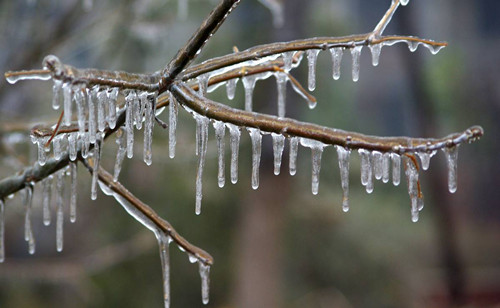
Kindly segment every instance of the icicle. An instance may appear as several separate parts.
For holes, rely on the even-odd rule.
[[[77,164],[76,162],[72,162],[69,164],[70,168],[70,174],[71,184],[70,182],[71,187],[70,196],[70,222],[74,223],[76,221],[76,217],[77,195],[77,184],[78,186],[77,177]]]
[[[49,137],[39,137],[41,138],[32,137],[32,141],[37,144],[38,150],[38,163],[40,166],[44,166],[46,162],[47,158],[47,152],[50,151],[50,146],[45,147],[45,145],[48,141]]]
[[[52,76],[48,73],[42,73],[38,74],[28,73],[30,74],[22,75],[11,75],[5,78],[10,84],[14,84],[20,80],[48,80],[52,78]]]
[[[3,263],[5,259],[5,205],[4,200],[0,198],[0,263]]]
[[[383,44],[375,44],[373,45],[369,45],[372,55],[372,65],[374,66],[378,66],[380,57],[381,51]]]
[[[200,128],[200,134],[199,136],[200,140],[200,144],[198,160],[198,167],[196,181],[196,205],[195,212],[198,216],[201,212],[202,190],[202,180],[203,170],[205,165],[205,161],[207,149],[208,135],[208,131],[209,119],[205,117],[200,115],[196,115],[195,118]]]
[[[198,94],[203,97],[206,96],[208,86],[208,82],[210,78],[210,75],[208,74],[202,74],[197,77],[199,87]]]
[[[238,78],[234,78],[229,80],[226,82],[226,90],[228,99],[233,100],[235,95],[236,86],[237,84]]]
[[[231,171],[230,169],[231,177],[231,183],[236,184],[238,180],[238,163],[239,149],[240,137],[241,133],[238,126],[228,123],[226,123],[227,128],[229,129],[230,135],[231,160]]]
[[[144,158],[144,162],[148,165],[152,165],[152,139],[153,135],[154,117],[153,103],[151,99],[147,97],[142,101],[145,105],[145,118],[144,141],[144,150],[143,154]]]
[[[435,55],[442,49],[446,46],[436,46],[429,44],[424,44],[426,43],[422,44],[428,49],[429,49],[432,54]]]
[[[93,144],[96,142],[96,138],[98,122],[99,115],[96,116],[96,102],[99,106],[101,98],[98,97],[98,93],[99,87],[95,85],[91,90],[87,90],[88,113],[88,134],[89,142]],[[85,125],[83,123],[83,128]],[[83,119],[84,122],[84,116]]]
[[[307,101],[309,109],[313,109],[316,107],[317,103],[317,101],[312,97],[305,94],[302,88],[300,88],[297,84],[292,82],[291,84],[294,91],[301,96]]]
[[[170,264],[169,249],[170,237],[166,233],[158,231],[159,232],[155,232],[158,242],[159,246],[162,269],[164,297],[164,307],[166,308],[170,307],[170,269],[169,262]]]
[[[288,78],[286,74],[281,72],[277,72],[275,76],[277,81],[278,101],[278,116],[281,117],[285,117],[286,107],[286,85]]]
[[[424,170],[428,170],[430,163],[431,158],[438,152],[435,151],[431,151],[433,152],[419,152],[415,153],[419,156],[421,163],[422,169]]]
[[[65,134],[61,134],[54,137],[52,141],[53,145],[53,149],[54,159],[56,160],[60,160],[62,153],[63,150],[62,147],[63,140],[65,139]]]
[[[383,183],[387,183],[389,181],[390,163],[390,153],[384,153],[383,156],[382,169],[383,167],[383,174],[382,179]]]
[[[411,52],[415,52],[417,49],[420,43],[421,42],[413,41],[409,41],[411,40],[407,41],[408,47]]]
[[[382,153],[377,151],[373,151],[372,154],[372,159],[374,175],[377,180],[378,180],[382,179],[383,173],[383,157]]]
[[[73,91],[71,85],[72,84],[66,83],[62,85],[64,100],[64,119],[63,123],[68,126],[71,124],[72,110],[72,99]]]
[[[86,130],[85,103],[86,96],[90,99],[90,91],[85,95],[83,91],[87,91],[89,90],[79,89],[75,93],[75,101],[77,109],[77,116],[79,131],[79,135],[82,136],[86,134]],[[95,118],[93,113],[93,101],[89,103],[89,133],[92,129],[91,126]],[[95,132],[95,125],[94,130]]]
[[[147,96],[147,92],[145,92],[141,91],[137,96],[136,94],[136,98],[133,103],[133,115],[135,127],[139,130],[142,129],[142,124],[144,117],[143,115],[145,110],[145,100]]]
[[[119,88],[113,88],[107,92],[108,97],[107,101],[108,107],[108,112],[107,121],[110,129],[114,129],[116,126],[116,104],[119,92]]]
[[[319,49],[309,49],[311,50],[307,50],[308,68],[308,87],[309,91],[314,91],[316,87],[316,67],[317,57],[320,51]]]
[[[58,110],[60,107],[60,96],[62,88],[62,81],[60,80],[54,79],[53,90],[53,97],[52,106],[54,110]]]
[[[26,188],[24,190],[24,195],[25,217],[25,233],[24,237],[27,242],[29,247],[28,250],[30,254],[34,254],[35,250],[35,244],[31,220],[32,204],[33,188],[33,184],[26,184]]]
[[[170,159],[175,157],[176,137],[177,118],[178,114],[178,104],[175,98],[172,94],[173,93],[169,92],[169,145],[169,155]]]
[[[82,150],[81,153],[82,157],[86,159],[88,157],[90,150],[90,134],[86,133],[84,133],[84,134],[80,136],[80,141],[82,146]]]
[[[206,265],[199,261],[199,271],[201,279],[202,299],[203,304],[207,305],[209,301],[209,279],[210,265]]]
[[[296,165],[298,149],[299,139],[298,137],[290,137],[289,140],[290,147],[289,158],[289,171],[290,175],[294,176],[296,173]]]
[[[77,157],[77,133],[69,133],[68,136],[68,141],[69,157],[71,161],[75,161]]]
[[[101,132],[105,131],[106,125],[105,106],[107,102],[107,90],[103,89],[97,93],[95,97],[97,98],[97,116],[98,130]]]
[[[133,104],[136,98],[136,93],[132,90],[126,97],[126,124],[125,122],[127,137],[127,157],[132,159],[133,155],[134,132],[133,123]]]
[[[448,169],[448,186],[450,193],[455,193],[457,189],[457,169],[458,149],[459,145],[453,145],[455,146],[443,148],[443,152],[445,153]]]
[[[283,149],[284,149],[285,140],[285,136],[281,134],[272,133],[273,146],[274,162],[274,173],[275,175],[279,175],[281,166]]]
[[[293,62],[293,57],[295,53],[294,51],[289,51],[291,52],[284,52],[282,55],[284,63],[284,67],[283,67],[286,72],[288,72],[291,70]]]
[[[361,157],[361,182],[363,186],[365,186],[367,193],[372,193],[374,188],[373,183],[373,177],[372,162],[371,155],[369,151],[363,149],[359,149],[358,151]]]
[[[58,171],[56,177],[56,247],[58,252],[61,252],[63,249],[63,199],[64,179],[64,175],[65,171],[63,170]]]
[[[300,144],[305,147],[311,148],[312,166],[312,192],[314,195],[318,195],[319,184],[319,180],[321,165],[321,161],[323,150],[325,146],[323,143],[312,139],[300,138]]]
[[[96,142],[93,149],[93,161],[94,159],[93,166],[92,178],[91,187],[91,199],[96,201],[97,197],[97,190],[98,172],[100,163],[101,149],[102,144],[101,143],[103,138],[102,133],[98,133],[96,140]]]
[[[409,0],[400,0],[400,2],[402,6],[406,6],[409,2]]]
[[[405,173],[407,178],[408,188],[408,192],[411,199],[411,213],[413,222],[417,222],[419,218],[419,212],[423,207],[423,199],[419,190],[418,183],[418,172],[417,168],[411,159],[405,156],[404,158],[405,166]]]
[[[215,121],[213,124],[215,131],[216,138],[217,142],[218,156],[218,185],[221,189],[225,184],[225,126],[223,122],[219,121]]]
[[[333,78],[334,80],[338,80],[340,77],[340,73],[341,61],[343,53],[343,48],[341,47],[334,47],[336,48],[331,48],[330,51],[332,56],[333,66]]]
[[[343,193],[342,209],[345,213],[349,211],[349,172],[350,162],[349,160],[351,151],[341,146],[336,146],[338,157],[339,166],[341,178]]]
[[[252,142],[252,179],[251,181],[252,187],[255,191],[259,186],[259,172],[261,156],[262,144],[262,136],[260,130],[255,128],[247,128]]]
[[[242,78],[242,82],[245,90],[245,110],[248,111],[252,111],[253,107],[252,103],[253,97],[253,93],[257,78],[253,75],[249,75],[251,76],[245,76]]]
[[[359,80],[360,62],[360,57],[363,46],[361,45],[362,46],[357,46],[351,49],[352,61],[352,78],[354,82],[357,82]]]
[[[43,222],[45,226],[49,226],[51,221],[50,205],[50,201],[52,184],[53,176],[51,175],[42,180],[42,200],[43,218]]]
[[[401,158],[399,154],[393,153],[391,153],[392,167],[392,172],[393,184],[397,187],[400,183],[401,162]]]
[[[115,182],[117,181],[121,170],[122,165],[126,152],[126,133],[121,129],[119,129],[116,134],[117,136],[116,142],[118,145],[117,155],[116,157],[114,171],[114,176],[113,178]]]

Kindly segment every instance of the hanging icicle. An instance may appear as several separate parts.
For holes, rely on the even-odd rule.
[[[175,157],[176,137],[177,118],[178,116],[178,104],[175,98],[172,94],[173,93],[169,92],[169,102],[170,100],[169,107],[169,155],[170,159]]]
[[[202,189],[202,181],[203,171],[205,164],[206,154],[207,150],[208,134],[208,127],[210,120],[206,117],[199,115],[193,115],[199,127],[199,141],[200,143],[198,155],[198,166],[196,180],[196,202],[195,213],[199,216],[201,213]]]
[[[228,80],[226,83],[226,91],[228,99],[233,100],[235,95],[236,87],[238,79],[239,78],[235,78]]]
[[[277,72],[275,75],[277,83],[278,99],[278,116],[281,117],[285,117],[286,109],[286,86],[288,78],[286,74],[286,73],[281,72]]]
[[[323,150],[326,145],[323,143],[312,139],[300,138],[300,143],[302,146],[307,147],[311,149],[312,167],[312,180],[311,184],[312,190],[312,194],[317,195],[319,188],[319,181],[321,166],[321,162]]]
[[[262,144],[262,136],[260,130],[255,128],[247,128],[252,142],[252,173],[251,184],[253,189],[256,190],[259,186],[259,173],[261,156]]]
[[[289,171],[290,175],[294,176],[296,173],[296,165],[298,149],[299,139],[298,137],[290,137],[289,140],[290,149],[289,152]]]
[[[75,162],[70,162],[69,167],[70,165],[70,177],[71,181],[70,186],[70,222],[73,223],[76,221],[76,217],[77,197],[77,163]]]
[[[62,169],[57,172],[56,177],[56,248],[59,253],[63,250],[63,200],[64,178],[64,174],[66,170]]]
[[[112,89],[108,89],[107,96],[108,97],[107,102],[108,108],[107,121],[110,129],[114,129],[116,126],[116,105],[119,92],[119,88],[110,88]]]
[[[361,157],[361,182],[363,186],[365,186],[367,193],[372,193],[374,188],[373,183],[373,175],[372,162],[371,153],[368,151],[363,149],[359,149],[358,151]]]
[[[336,48],[331,48],[330,51],[332,56],[333,68],[333,78],[334,80],[338,80],[340,77],[340,71],[341,63],[343,52],[343,48],[339,47],[334,47]]]
[[[273,146],[274,164],[274,173],[275,175],[279,175],[280,173],[282,158],[283,151],[285,143],[285,136],[281,134],[272,133]]]
[[[126,97],[126,107],[125,105],[126,111],[126,119],[125,123],[127,139],[127,157],[132,159],[133,155],[134,133],[134,129],[133,125],[134,121],[133,116],[133,110],[134,102],[136,101],[137,97],[135,91],[130,91],[128,95]]]
[[[371,49],[372,59],[372,65],[374,66],[378,66],[381,52],[381,50],[383,46],[383,44],[372,44],[374,45],[369,45],[370,51]]]
[[[125,157],[126,151],[126,133],[121,128],[117,131],[116,136],[116,143],[118,146],[114,169],[114,174],[113,178],[115,182],[118,180],[119,175],[121,171],[123,161]]]
[[[93,151],[93,161],[94,159],[93,166],[92,176],[91,187],[91,197],[92,201],[97,199],[97,188],[98,174],[100,163],[101,149],[103,136],[102,133],[98,133],[97,136],[96,142]]]
[[[445,155],[447,163],[448,169],[448,186],[450,193],[455,193],[457,189],[457,169],[458,149],[459,145],[455,145],[451,147],[442,148]]]
[[[352,61],[352,79],[355,83],[356,82],[359,80],[360,62],[360,57],[363,46],[357,46],[351,49]]]
[[[393,184],[397,187],[400,183],[401,162],[401,156],[395,153],[391,153],[392,167],[392,172]]]
[[[3,263],[5,259],[5,204],[3,199],[0,199],[0,263]]]
[[[141,97],[141,101],[144,105],[144,116],[145,120],[144,137],[144,143],[143,160],[148,166],[152,164],[152,142],[153,138],[154,116],[153,101],[151,96],[147,94]]]
[[[218,185],[221,189],[225,184],[225,126],[223,122],[219,121],[214,121],[213,126],[214,126],[217,143],[218,166]]]
[[[248,111],[252,111],[253,109],[253,102],[252,104],[253,97],[253,93],[257,78],[255,75],[248,75],[250,76],[245,76],[242,78],[242,82],[244,87],[245,93],[245,110]]]
[[[316,64],[318,55],[320,51],[319,49],[309,49],[311,50],[307,50],[308,68],[308,87],[309,91],[314,91],[316,87]]]
[[[35,250],[35,243],[34,236],[32,228],[31,216],[32,210],[33,185],[30,183],[25,186],[24,192],[24,201],[23,201],[25,209],[25,223],[24,230],[25,232],[24,237],[26,242],[28,242],[28,248],[29,254],[34,254]]]
[[[43,218],[43,222],[45,226],[49,226],[51,221],[50,204],[51,199],[51,195],[53,176],[51,175],[42,180],[42,204]]]
[[[200,260],[199,263],[199,271],[201,279],[202,300],[203,304],[207,305],[209,301],[209,277],[210,267],[211,266],[203,264]]]
[[[341,146],[336,146],[338,156],[338,160],[341,178],[341,185],[343,190],[342,209],[345,213],[349,211],[349,177],[350,159],[349,161],[351,151]]]
[[[241,133],[239,127],[235,125],[228,123],[226,123],[227,128],[229,129],[230,135],[231,160],[231,168],[230,172],[231,176],[231,182],[232,184],[236,184],[238,180],[238,166],[239,146]]]

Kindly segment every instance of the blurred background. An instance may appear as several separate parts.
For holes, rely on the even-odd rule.
[[[289,176],[287,143],[280,176],[273,175],[271,136],[264,136],[259,190],[251,190],[251,145],[247,132],[242,132],[239,166],[239,183],[217,187],[216,141],[211,127],[203,186],[204,196],[201,216],[194,214],[196,167],[194,121],[184,110],[179,113],[177,157],[168,159],[168,131],[155,126],[152,167],[142,163],[142,135],[137,133],[136,158],[125,161],[120,180],[127,188],[171,223],[185,238],[209,252],[216,259],[211,271],[210,307],[500,307],[500,167],[498,133],[500,126],[500,2],[492,0],[411,0],[408,6],[400,8],[385,33],[414,35],[450,43],[435,57],[422,47],[412,54],[405,43],[383,48],[379,67],[372,67],[369,48],[362,49],[360,82],[352,83],[350,54],[344,54],[340,81],[332,81],[330,52],[320,52],[317,67],[316,109],[309,110],[306,103],[289,88],[287,95],[287,116],[328,126],[374,135],[440,137],[479,124],[487,133],[478,143],[460,146],[457,193],[449,194],[443,153],[434,156],[429,170],[420,173],[426,205],[418,223],[412,223],[406,184],[396,187],[376,181],[374,193],[367,195],[359,180],[359,154],[351,155],[350,187],[351,211],[343,213],[337,154],[331,146],[324,152],[319,195],[311,195],[311,162],[309,149],[299,148],[297,176]],[[77,222],[65,221],[64,252],[56,253],[54,223],[47,228],[42,224],[40,185],[35,186],[33,222],[37,251],[31,256],[23,239],[23,208],[19,194],[6,201],[6,261],[0,265],[0,307],[162,307],[161,267],[155,236],[127,214],[117,202],[99,192],[98,201],[90,202],[90,175],[80,165]],[[71,66],[149,73],[161,69],[175,54],[217,2],[209,0],[187,0],[187,10],[172,0],[90,0],[0,0],[0,71],[40,68],[43,57],[52,53]],[[197,62],[232,52],[233,45],[242,50],[258,44],[317,36],[338,36],[371,31],[390,4],[389,0],[268,0],[268,6],[283,5],[284,27],[274,28],[272,12],[256,0],[244,0],[201,52]],[[56,123],[59,113],[51,109],[52,83],[39,81],[21,82],[10,86],[3,78],[0,82],[0,178],[5,178],[32,164],[37,151],[29,140],[29,129],[37,123]],[[198,269],[175,245],[171,245],[172,307],[202,307]],[[257,111],[276,114],[276,86],[274,78],[257,82],[253,103]],[[234,102],[227,99],[223,87],[209,97],[242,109],[244,93],[240,81]],[[104,144],[103,167],[112,170],[117,149],[113,137]],[[304,85],[308,83],[306,59],[292,73]],[[226,163],[230,155],[227,140]],[[167,112],[159,116],[167,122]]]

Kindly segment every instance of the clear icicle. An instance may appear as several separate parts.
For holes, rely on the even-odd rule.
[[[286,74],[281,72],[277,72],[275,76],[276,76],[277,83],[278,101],[278,116],[281,117],[285,117],[286,109],[286,85],[288,78]]]
[[[86,159],[88,156],[90,152],[90,134],[86,133],[85,134],[80,136],[80,140],[82,144],[82,149],[81,153],[82,157]]]
[[[405,167],[405,173],[407,178],[408,188],[408,193],[410,197],[411,201],[411,214],[413,222],[417,222],[419,218],[419,212],[423,207],[423,199],[421,196],[418,186],[418,171],[412,160],[408,157],[404,157]]]
[[[356,82],[359,80],[360,62],[360,57],[363,46],[356,46],[351,49],[352,61],[352,79],[355,83]]]
[[[409,2],[409,0],[401,0],[400,2],[402,6],[406,6]]]
[[[217,142],[218,164],[218,185],[221,189],[225,184],[225,126],[223,122],[219,121],[215,121],[213,124],[215,131],[216,138]]]
[[[226,91],[228,99],[233,100],[235,95],[236,87],[238,79],[236,78],[235,78],[228,80],[226,83]]]
[[[32,206],[33,188],[32,184],[27,184],[24,190],[24,195],[25,217],[25,236],[24,234],[25,239],[28,243],[28,250],[30,254],[34,254],[35,250],[35,245],[34,234],[33,234],[31,218]]]
[[[154,118],[153,101],[147,96],[143,102],[145,105],[145,117],[144,140],[144,147],[143,156],[144,162],[148,165],[152,165],[152,142],[153,138]]]
[[[199,261],[199,271],[201,279],[201,283],[202,299],[203,304],[207,305],[209,301],[209,279],[210,265],[206,265]]]
[[[361,157],[361,182],[363,186],[365,186],[367,193],[372,193],[374,188],[373,183],[373,175],[372,162],[371,155],[369,151],[363,149],[359,149],[358,151]]]
[[[77,164],[76,162],[72,162],[69,164],[70,168],[70,190],[70,222],[74,223],[76,220],[77,194],[77,184],[78,186],[77,177]]]
[[[344,212],[349,212],[349,177],[350,159],[349,161],[351,151],[341,146],[336,146],[338,157],[339,166],[341,178],[341,183],[343,191],[342,208]]]
[[[58,110],[60,107],[60,99],[62,87],[62,81],[60,80],[54,79],[53,90],[53,97],[52,106],[54,110]]]
[[[43,137],[39,138],[36,138],[35,141],[38,147],[38,164],[41,166],[45,165],[47,158],[47,153],[50,149],[50,147],[48,145],[47,147],[45,146],[48,141],[48,137]]]
[[[279,176],[280,172],[281,164],[282,160],[282,156],[285,143],[285,136],[281,134],[272,133],[273,146],[274,164],[274,174]]]
[[[308,69],[308,87],[309,91],[314,91],[316,87],[316,64],[318,55],[320,51],[319,49],[309,49],[308,51],[307,49]]]
[[[116,105],[119,92],[119,88],[112,88],[110,91],[109,89],[107,94],[108,96],[107,102],[108,106],[108,114],[107,121],[110,129],[114,129],[116,126]]]
[[[5,259],[5,204],[3,199],[0,199],[0,263],[3,263]]]
[[[65,120],[62,122],[66,125],[70,125],[71,124],[72,110],[72,101],[73,91],[71,85],[72,84],[66,83],[62,86],[63,91],[64,103],[64,115],[63,119]]]
[[[372,45],[369,45],[370,51],[371,49],[372,58],[372,62],[373,66],[378,66],[381,52],[381,50],[383,46],[383,44],[376,44]]]
[[[118,181],[118,178],[121,171],[123,161],[125,157],[126,151],[126,135],[122,129],[117,130],[117,137],[116,142],[118,146],[117,154],[115,162],[114,173],[113,179],[115,182]]]
[[[96,201],[97,197],[97,188],[98,174],[100,163],[101,149],[102,143],[102,133],[98,133],[95,145],[93,149],[93,161],[94,159],[93,166],[92,176],[91,187],[91,199]]]
[[[251,76],[246,76],[242,78],[242,82],[244,87],[245,93],[245,110],[248,111],[252,111],[253,107],[253,102],[252,104],[253,97],[253,93],[257,78],[253,75],[249,75]]]
[[[296,173],[296,166],[298,149],[299,139],[298,137],[290,137],[289,140],[290,149],[289,152],[289,171],[290,175],[294,176]]]
[[[83,89],[78,89],[75,93],[75,100],[77,111],[77,118],[79,130],[79,135],[82,136],[87,133],[86,132],[86,127],[85,106],[85,99],[88,95],[90,101],[90,91],[87,96],[85,94]],[[90,118],[95,115],[93,113],[92,115],[93,107],[93,101],[89,103],[89,131],[93,130],[92,129],[91,126],[92,120],[96,118]],[[94,132],[95,130],[95,125],[94,127]]]
[[[95,86],[91,90],[87,92],[89,94],[87,95],[88,101],[87,99],[88,105],[88,129],[89,139],[90,143],[94,144],[96,140],[98,121],[97,119],[99,116],[96,117],[96,103],[99,104],[99,100],[97,92],[99,87]],[[84,123],[83,126],[85,125]]]
[[[292,68],[293,61],[293,57],[295,53],[294,51],[289,51],[291,52],[284,52],[282,55],[284,63],[284,67],[283,67],[286,72],[289,72]]]
[[[206,155],[207,149],[208,135],[208,131],[209,119],[205,117],[200,115],[196,115],[195,118],[200,128],[200,134],[199,136],[200,140],[200,144],[198,160],[198,167],[196,179],[196,203],[195,212],[198,216],[201,212],[202,190],[202,181],[203,171],[205,164]]]
[[[58,171],[56,177],[56,248],[59,253],[63,250],[63,199],[64,179],[64,175],[65,171],[63,170]]]
[[[428,170],[430,163],[431,158],[436,154],[436,151],[431,151],[433,152],[419,152],[415,153],[419,156],[421,163],[422,169],[424,170]]]
[[[382,164],[383,174],[382,179],[383,183],[387,183],[389,181],[390,171],[390,153],[384,153],[383,156],[383,160]]]
[[[126,119],[125,123],[127,139],[127,157],[132,159],[133,155],[134,132],[133,121],[133,104],[136,98],[136,95],[134,91],[131,91],[126,97]]]
[[[140,92],[137,96],[133,104],[133,114],[135,126],[138,130],[142,129],[143,116],[145,105],[145,101],[147,98],[147,92]]]
[[[413,41],[409,41],[407,42],[408,46],[408,47],[411,52],[415,52],[417,49],[420,43],[421,42]]]
[[[71,161],[75,161],[77,157],[77,133],[70,133],[68,136],[68,143],[69,157]]]
[[[107,102],[107,90],[103,90],[98,92],[96,96],[97,98],[97,115],[98,131],[103,132],[106,127],[106,123],[105,106]]]
[[[256,190],[259,186],[259,172],[261,156],[262,144],[262,136],[260,130],[255,128],[247,128],[252,142],[252,173],[251,184],[253,189]]]
[[[53,152],[55,161],[56,160],[60,160],[60,159],[62,155],[62,148],[63,144],[62,144],[65,137],[65,134],[61,134],[54,137],[52,141],[53,147]]]
[[[455,146],[443,148],[443,152],[445,153],[448,169],[448,186],[450,193],[455,193],[457,189],[457,169],[458,149],[459,145],[453,145]]]
[[[331,48],[330,51],[332,56],[333,68],[333,79],[337,81],[340,77],[340,73],[341,63],[343,52],[343,48],[341,47],[334,47],[336,48]]]
[[[324,144],[318,141],[304,138],[300,138],[300,144],[305,147],[311,148],[312,168],[312,185],[311,183],[312,190],[312,194],[317,195],[319,190],[319,179],[321,166],[321,162],[323,150],[325,146]]]
[[[49,226],[51,221],[50,204],[51,193],[52,183],[53,178],[52,175],[42,180],[42,204],[43,218],[43,222],[45,226]]]
[[[377,151],[373,151],[372,154],[373,171],[374,173],[375,178],[378,180],[382,179],[383,173],[383,157],[382,153]]]
[[[239,146],[241,133],[238,126],[228,123],[224,124],[228,127],[230,134],[231,161],[231,168],[230,172],[231,176],[231,182],[232,184],[236,184],[238,180],[238,166]]]
[[[401,157],[400,155],[395,153],[391,153],[392,167],[392,174],[393,184],[397,187],[400,183],[401,163]]]
[[[156,234],[159,246],[162,269],[164,298],[164,307],[166,308],[170,307],[170,262],[169,249],[170,237],[163,232],[156,232]]]
[[[210,76],[209,74],[202,74],[197,77],[199,87],[198,94],[203,97],[206,96],[208,85],[208,83]]]
[[[436,55],[439,51],[445,47],[446,46],[437,46],[429,44],[425,44],[424,42],[423,46],[427,48],[433,55]]]
[[[169,155],[170,159],[175,157],[176,137],[177,118],[178,116],[178,104],[174,96],[169,92],[170,101],[169,108]]]

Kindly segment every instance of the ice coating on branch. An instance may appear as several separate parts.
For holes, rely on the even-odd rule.
[[[5,259],[5,204],[3,199],[0,199],[0,263],[3,263]]]
[[[365,186],[367,193],[372,193],[373,191],[374,186],[373,181],[373,177],[372,160],[370,152],[364,149],[359,149],[358,152],[360,154],[361,158],[361,182],[363,186]]]
[[[201,283],[202,299],[203,304],[207,305],[209,301],[209,279],[210,265],[206,265],[199,261],[199,271],[201,279]]]
[[[63,122],[66,126],[71,124],[72,110],[72,104],[73,90],[70,83],[64,83],[62,87],[63,93],[64,109],[64,113]]]
[[[451,147],[442,148],[445,155],[448,169],[448,186],[450,193],[455,193],[457,189],[457,169],[458,149],[459,145],[455,145]]]
[[[169,92],[169,157],[171,158],[175,158],[176,138],[177,119],[178,115],[178,104],[175,98],[172,94],[173,93]]]
[[[231,182],[232,184],[236,184],[238,180],[238,166],[239,146],[241,133],[238,126],[228,123],[226,123],[227,128],[229,129],[230,135],[231,160],[231,171],[230,169],[231,177]]]
[[[349,211],[349,177],[350,159],[349,161],[351,151],[341,146],[336,146],[337,153],[341,179],[341,184],[343,191],[342,205],[342,209],[345,213]]]
[[[195,212],[198,216],[201,212],[202,190],[202,181],[203,171],[205,164],[206,154],[207,150],[208,134],[208,127],[210,120],[206,117],[199,115],[193,115],[199,127],[199,143],[200,141],[198,156],[198,166],[196,180],[196,203]]]
[[[153,98],[148,96],[148,94],[144,95],[144,100],[141,93],[141,101],[144,105],[144,117],[145,121],[144,136],[144,146],[143,157],[144,161],[148,166],[152,164],[152,147],[153,135],[154,117]]]
[[[59,253],[63,250],[63,200],[64,178],[64,174],[66,170],[62,169],[57,172],[56,177],[56,248]]]
[[[309,91],[314,91],[316,87],[316,67],[317,57],[320,51],[319,49],[309,49],[308,51],[307,49],[308,69],[308,87]]]
[[[242,82],[244,87],[245,93],[245,110],[248,111],[252,111],[253,107],[253,102],[252,104],[253,97],[253,93],[257,78],[255,75],[248,75],[250,76],[246,76],[242,77]]]
[[[60,80],[54,79],[53,90],[53,95],[52,106],[54,110],[58,110],[60,107],[60,96],[62,88],[62,81]]]
[[[355,83],[356,82],[359,80],[360,62],[360,57],[363,46],[361,45],[362,46],[357,46],[351,49],[352,61],[352,79]]]
[[[285,136],[281,134],[272,133],[273,148],[274,162],[274,174],[279,176],[280,172],[281,164],[282,160],[282,156],[285,143]]]
[[[52,76],[48,73],[41,73],[37,74],[32,73],[28,74],[24,74],[26,75],[18,74],[9,75],[6,79],[10,84],[14,84],[20,80],[48,80],[52,78]]]
[[[236,87],[238,79],[239,78],[235,78],[228,80],[226,83],[226,91],[228,99],[233,100],[235,95]]]
[[[285,117],[286,109],[286,85],[288,78],[286,74],[286,73],[281,72],[277,72],[275,76],[276,78],[277,83],[278,101],[278,116],[281,117]]]
[[[96,140],[96,142],[93,149],[93,161],[94,159],[92,175],[91,188],[91,199],[96,201],[97,197],[97,188],[98,174],[100,163],[101,150],[103,135],[102,137],[102,133],[98,133]]]
[[[170,268],[169,263],[170,265],[169,249],[170,237],[166,233],[162,232],[156,232],[155,234],[157,238],[159,246],[160,256],[162,268],[163,285],[163,289],[164,307],[166,308],[170,307]]]
[[[340,77],[340,71],[341,63],[343,52],[343,48],[341,47],[334,47],[336,48],[331,48],[330,51],[332,56],[333,68],[333,79],[337,81]]]
[[[423,198],[420,191],[418,184],[418,170],[413,160],[406,156],[404,157],[405,167],[405,172],[407,180],[408,186],[408,191],[411,201],[411,214],[413,222],[417,222],[419,218],[419,213],[423,208]]]
[[[121,171],[123,161],[125,157],[126,151],[126,133],[121,129],[119,129],[116,134],[117,137],[116,142],[118,146],[117,154],[115,162],[113,180],[116,182],[118,179],[119,175]]]
[[[35,254],[35,243],[34,236],[32,228],[31,216],[32,208],[33,186],[31,183],[26,185],[26,187],[24,190],[24,195],[25,217],[25,232],[24,237],[28,244],[28,250],[30,254]]]
[[[225,184],[225,124],[220,121],[214,121],[213,126],[214,126],[217,144],[218,166],[218,185],[221,189]]]
[[[400,184],[401,164],[401,159],[400,155],[395,153],[391,153],[392,167],[392,173],[393,183],[396,187],[397,186]]]
[[[374,45],[369,45],[370,51],[371,49],[372,59],[372,65],[374,66],[378,66],[381,52],[381,50],[383,46],[383,44],[372,44]]]
[[[108,97],[107,102],[108,108],[107,121],[110,129],[114,129],[116,126],[116,105],[119,92],[119,88],[113,88],[109,90],[108,89],[107,95]]]
[[[321,142],[312,139],[300,138],[300,144],[303,146],[311,149],[312,167],[312,181],[311,185],[312,189],[312,194],[317,195],[319,187],[319,179],[321,166],[321,162],[323,150],[326,145]]]
[[[126,111],[126,119],[125,124],[127,139],[127,157],[132,159],[133,155],[134,132],[133,123],[134,122],[133,115],[133,109],[134,103],[137,98],[135,91],[130,91],[128,95],[126,97],[126,107],[125,105]]]
[[[298,149],[299,139],[298,137],[290,137],[289,140],[290,149],[289,152],[289,171],[290,175],[294,176],[296,173],[296,166]]]
[[[383,175],[383,157],[382,153],[377,151],[373,151],[372,153],[372,157],[373,169],[374,175],[377,180],[381,180]]]
[[[42,180],[42,204],[43,218],[43,222],[45,226],[49,226],[51,221],[50,204],[52,186],[53,176],[51,175]]]
[[[383,159],[382,164],[383,174],[382,179],[383,183],[387,183],[389,181],[390,173],[391,154],[389,153],[384,153],[383,155]]]
[[[77,177],[77,163],[75,162],[71,162],[69,163],[70,169],[70,185],[71,189],[70,194],[70,222],[74,223],[76,220],[77,195],[77,184],[78,186]]]
[[[252,142],[252,173],[251,184],[253,189],[256,190],[259,186],[259,172],[261,156],[262,144],[262,136],[260,130],[255,128],[247,128]]]
[[[419,156],[421,163],[422,169],[424,170],[428,170],[430,163],[431,158],[437,153],[437,151],[434,151],[430,152],[419,152],[415,153]]]

